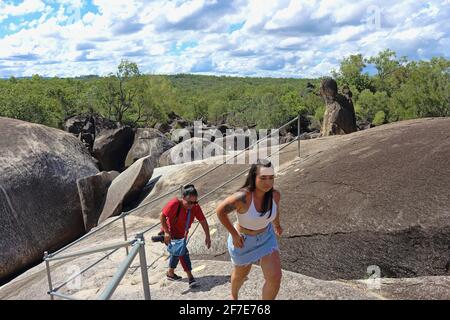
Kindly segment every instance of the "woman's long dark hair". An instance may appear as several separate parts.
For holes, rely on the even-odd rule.
[[[254,192],[256,189],[256,183],[257,169],[260,167],[271,167],[272,165],[270,161],[263,159],[258,159],[256,163],[252,165],[247,175],[245,183],[241,188],[250,192]],[[272,212],[273,188],[266,192],[263,199],[263,203],[261,216],[265,215],[265,214],[270,208],[270,213],[268,217],[270,219]]]

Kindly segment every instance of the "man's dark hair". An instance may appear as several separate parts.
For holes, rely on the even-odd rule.
[[[194,185],[190,184],[188,185],[183,186],[182,190],[182,194],[183,198],[190,197],[188,196],[193,196],[198,197],[198,193]]]

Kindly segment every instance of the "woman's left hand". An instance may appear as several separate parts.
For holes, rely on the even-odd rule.
[[[277,225],[279,226],[274,226],[274,229],[277,236],[281,237],[282,233],[283,233],[283,229],[282,229],[281,225]]]

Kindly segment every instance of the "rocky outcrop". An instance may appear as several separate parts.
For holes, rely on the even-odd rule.
[[[85,229],[86,233],[96,226],[101,213],[104,206],[108,189],[112,182],[120,173],[116,171],[112,171],[108,172],[101,172],[96,175],[76,180],[81,204]]]
[[[119,127],[118,123],[108,119],[102,117],[96,114],[82,114],[80,115],[73,116],[66,119],[63,125],[64,130],[77,136],[82,133],[87,124],[89,126],[90,123],[95,129],[95,135],[98,135],[101,131],[115,129]]]
[[[305,132],[300,135],[300,140],[304,140],[313,139],[320,137],[321,137],[321,133],[319,132]]]
[[[172,129],[169,124],[165,123],[158,123],[154,126],[154,130],[155,129],[159,131],[164,134],[169,133],[170,133],[171,129]]]
[[[278,299],[449,299],[448,253],[449,199],[449,182],[448,153],[450,149],[448,135],[449,119],[422,119],[381,126],[349,135],[328,137],[301,141],[301,157],[297,157],[296,142],[282,151],[275,185],[282,193],[280,212],[284,233],[279,240],[283,272],[282,284]],[[217,203],[240,187],[246,176],[241,176],[202,200],[201,205],[208,218],[212,236],[212,248],[205,249],[203,230],[196,223],[191,228],[189,246],[193,263],[193,273],[200,285],[198,290],[188,288],[185,279],[176,283],[165,281],[167,251],[162,244],[147,241],[146,248],[152,299],[209,299],[213,298],[226,299],[229,295],[229,275],[232,267],[226,254],[227,231],[217,220],[214,213]],[[156,168],[152,178],[160,177],[145,203],[211,169],[214,165],[211,160]],[[48,299],[45,266],[41,264],[0,289],[0,299]],[[81,299],[92,299],[99,294],[99,283],[106,283],[117,270],[117,266],[123,259],[123,254],[115,254],[103,266],[85,274],[82,289],[63,288],[61,293],[72,294]],[[135,234],[157,223],[161,209],[168,200],[177,194],[171,195],[126,217],[128,234]],[[195,182],[201,196],[248,167],[248,165],[224,165]],[[113,299],[143,299],[139,272],[129,272],[114,293]],[[111,228],[105,228],[83,243],[77,244],[74,250],[122,240],[121,221],[117,221]],[[260,267],[254,266],[241,291],[241,298],[259,299],[263,279]],[[88,265],[102,255],[77,258],[66,263]],[[381,273],[378,285],[371,283],[369,269],[378,266]],[[63,265],[54,271],[56,277],[61,277],[66,270]],[[146,235],[146,239],[158,232],[157,228]]]
[[[321,83],[320,93],[324,99],[326,106],[322,127],[322,135],[324,136],[346,134],[354,132],[357,130],[355,112],[351,98],[348,98],[338,93],[336,80],[331,79],[324,79]]]
[[[187,127],[192,126],[191,122],[184,119],[180,116],[174,112],[172,110],[167,116],[168,118],[166,122],[159,122],[155,124],[154,128],[164,134],[168,134],[171,136],[175,130],[179,129],[183,129]]]
[[[88,120],[88,117],[83,115],[77,115],[66,119],[63,125],[64,130],[77,136],[80,134],[83,128]]]
[[[108,190],[104,206],[102,211],[98,220],[98,224],[110,217],[117,215],[121,212],[123,205],[128,202],[133,200],[134,197],[138,196],[153,174],[154,164],[150,155],[138,160],[136,162],[114,179]]]
[[[226,154],[226,151],[219,145],[206,139],[198,138],[194,137],[194,138],[189,139],[182,142],[173,147],[162,154],[159,160],[159,166],[165,166],[175,164],[179,164],[208,158],[213,156],[224,155]]]
[[[256,142],[258,138],[257,139],[256,133],[253,137],[249,135],[241,134],[231,134],[233,135],[228,135],[222,138],[217,139],[213,142],[217,144],[227,151],[234,151],[243,150],[247,148]]]
[[[130,150],[127,156],[125,164],[127,168],[136,161],[141,158],[146,156],[150,156],[155,166],[157,166],[160,156],[166,151],[175,146],[175,143],[171,141],[163,134],[158,130],[150,128],[139,128],[136,132],[133,145]]]
[[[285,136],[281,136],[280,139],[280,144],[282,144],[290,142],[296,139],[296,137],[290,132],[288,132]]]
[[[285,233],[281,240],[281,249],[283,253],[283,265],[290,270],[322,279],[351,278],[362,278],[366,276],[368,266],[375,265],[380,268],[382,277],[410,277],[448,274],[450,231],[450,193],[445,191],[450,189],[450,119],[423,119],[400,122],[369,129],[338,138],[316,139],[313,143],[330,143],[330,147],[319,154],[311,154],[308,158],[281,174],[276,182],[283,197],[281,208]]]
[[[123,171],[125,164],[125,160],[130,149],[133,144],[134,132],[132,128],[102,117],[96,114],[91,113],[74,116],[66,119],[63,126],[65,131],[72,133],[80,140],[94,157],[98,167],[103,171]]]
[[[88,114],[83,114],[70,117],[66,119],[63,125],[64,130],[75,135],[80,139],[92,154],[95,139],[102,131],[107,130],[117,129],[119,126],[119,124],[115,122],[105,118],[93,113]]]
[[[368,121],[357,121],[357,127],[358,131],[370,129],[370,128],[375,127]]]
[[[84,233],[82,214],[76,183],[77,179],[93,175],[98,172],[88,152],[77,138],[70,134],[60,130],[18,120],[0,117],[0,187],[0,283],[42,259],[43,251],[53,251],[78,237]]]
[[[93,147],[93,154],[99,162],[100,170],[105,171],[122,171],[124,168],[127,155],[133,144],[134,136],[133,128],[126,126],[115,129],[107,130],[102,131],[96,138]]]

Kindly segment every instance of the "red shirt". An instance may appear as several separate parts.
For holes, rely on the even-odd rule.
[[[184,207],[181,200],[175,198],[170,200],[162,210],[163,215],[167,217],[167,224],[172,237],[175,238],[180,239],[184,237],[187,217],[188,214],[186,209]],[[191,211],[190,220],[188,226],[188,231],[195,218],[199,221],[205,220],[205,217],[199,205],[197,204],[192,207]],[[175,219],[178,210],[178,206],[180,206],[180,212],[177,220],[175,225],[172,225]]]

